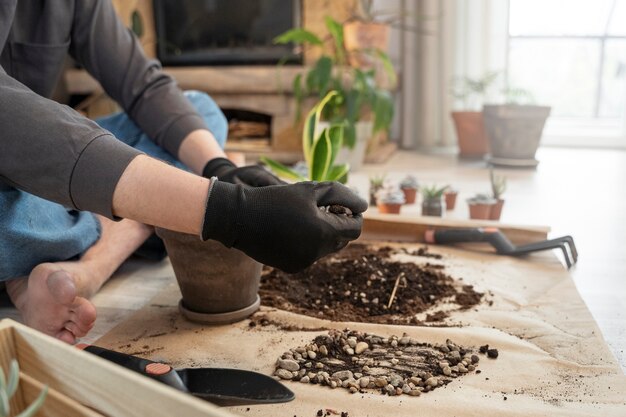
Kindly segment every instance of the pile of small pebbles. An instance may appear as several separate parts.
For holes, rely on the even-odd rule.
[[[460,376],[477,370],[480,357],[470,348],[460,346],[447,339],[445,344],[435,344],[421,343],[405,334],[401,337],[396,336],[386,337],[346,329],[345,331],[332,330],[326,335],[316,337],[312,343],[284,352],[277,361],[274,375],[279,379],[322,385],[332,388],[343,388],[351,393],[378,392],[384,395],[403,395],[418,396],[445,385]],[[498,356],[491,356],[488,347],[483,351],[482,346],[479,352],[493,358]]]

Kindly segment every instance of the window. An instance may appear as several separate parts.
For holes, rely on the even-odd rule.
[[[529,90],[537,103],[551,105],[552,111],[545,133],[544,143],[553,144],[626,147],[626,0],[510,0],[509,17],[509,45],[507,72],[508,83],[511,87]]]

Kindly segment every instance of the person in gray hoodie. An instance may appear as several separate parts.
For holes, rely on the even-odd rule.
[[[96,311],[89,299],[111,276],[115,270],[153,234],[153,225],[196,235],[202,240],[213,239],[239,249],[260,262],[291,272],[301,270],[321,257],[338,250],[359,236],[367,203],[343,185],[333,182],[285,184],[260,166],[237,167],[224,157],[227,123],[217,105],[203,92],[182,92],[155,60],[147,59],[134,35],[120,23],[109,0],[2,0],[0,6],[0,278],[26,324],[69,343],[87,334],[96,320]],[[119,103],[123,111],[95,122],[50,99],[68,54],[95,78],[109,96]],[[318,208],[333,204],[343,205],[351,210],[354,216],[339,216]]]

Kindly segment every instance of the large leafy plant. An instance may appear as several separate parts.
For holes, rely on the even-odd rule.
[[[262,161],[279,176],[286,179],[298,181],[346,181],[349,168],[349,164],[334,165],[335,158],[341,147],[344,139],[346,127],[345,123],[331,123],[329,127],[319,128],[320,120],[326,106],[339,94],[335,91],[330,91],[308,114],[306,118],[302,138],[303,151],[307,169],[306,176],[278,162],[266,157],[260,157]]]
[[[348,53],[345,48],[343,26],[327,15],[325,23],[332,39],[332,48],[324,48],[324,41],[312,32],[302,28],[291,29],[275,38],[275,43],[284,44],[292,43],[306,47],[323,48],[323,53],[313,66],[304,74],[298,74],[293,81],[293,89],[297,104],[296,119],[300,120],[302,103],[306,97],[316,94],[320,100],[327,95],[329,91],[336,91],[336,93],[324,109],[323,119],[335,123],[346,122],[345,130],[344,145],[352,149],[356,142],[355,123],[370,116],[373,122],[373,133],[388,131],[394,114],[394,103],[390,92],[378,84],[376,68],[366,69],[349,67],[347,59]],[[396,75],[392,64],[387,54],[380,49],[357,51],[370,55],[380,62],[392,86],[396,84]]]

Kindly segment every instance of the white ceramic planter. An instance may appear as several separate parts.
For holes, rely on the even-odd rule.
[[[352,172],[357,171],[361,168],[364,162],[368,144],[371,137],[372,137],[373,125],[373,121],[360,121],[355,124],[356,136],[356,141],[355,145],[352,149],[342,146],[334,162],[334,165],[348,163]],[[317,135],[324,129],[330,126],[330,122],[321,122],[317,125],[315,135]]]

